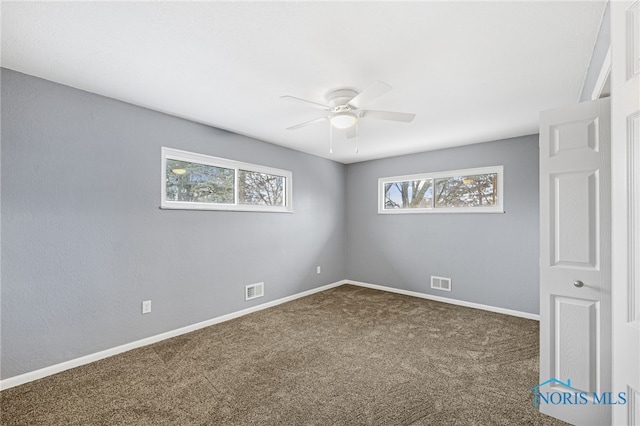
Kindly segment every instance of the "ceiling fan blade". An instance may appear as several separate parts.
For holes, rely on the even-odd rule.
[[[377,81],[372,84],[350,101],[349,100],[349,105],[356,108],[362,108],[371,101],[387,92],[393,88],[389,85],[381,81]]]
[[[349,139],[354,138],[358,136],[358,126],[356,125],[352,125],[346,129],[346,137]]]
[[[299,98],[293,96],[285,95],[286,96],[281,96],[280,99],[282,99],[290,101],[304,105],[321,109],[329,111],[332,108],[329,106]]]
[[[385,111],[365,110],[361,112],[361,118],[369,118],[386,120],[404,122],[411,122],[415,118],[415,114],[411,113],[393,112]]]
[[[295,125],[288,128],[285,130],[295,130],[312,124],[326,120],[330,118],[329,116],[325,117],[322,117]]]

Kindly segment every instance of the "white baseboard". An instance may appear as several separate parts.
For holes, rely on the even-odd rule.
[[[124,352],[151,344],[236,318],[316,293],[347,284],[400,294],[452,304],[504,314],[535,320],[539,320],[539,315],[464,301],[422,293],[373,284],[349,280],[343,280],[336,282],[242,310],[153,336],[95,353],[23,374],[5,379],[0,381],[0,391],[36,380],[73,368],[116,355]]]
[[[488,311],[539,321],[540,319],[539,315],[530,313],[513,310],[470,302],[423,293],[384,286],[349,280],[345,280],[347,284],[350,284],[358,286],[400,294],[415,297],[437,301],[461,306]]]
[[[0,391],[36,380],[67,370],[119,354],[131,350],[184,334],[206,327],[220,323],[287,302],[345,284],[345,280],[326,285],[262,304],[184,327],[163,333],[112,348],[67,361],[47,367],[2,380],[0,380]]]

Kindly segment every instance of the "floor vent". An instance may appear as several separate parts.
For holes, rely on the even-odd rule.
[[[261,297],[264,295],[264,283],[262,282],[245,286],[245,300],[249,300]]]
[[[436,276],[431,276],[431,288],[434,289],[442,290],[447,291],[451,291],[451,278],[440,277]]]

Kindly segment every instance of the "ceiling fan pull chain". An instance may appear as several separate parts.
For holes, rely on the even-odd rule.
[[[330,122],[329,124],[330,132],[330,154],[333,154],[333,127]]]
[[[358,127],[358,123],[357,120],[355,124],[356,128],[355,145],[355,152],[357,155],[358,151],[358,140],[359,134]]]

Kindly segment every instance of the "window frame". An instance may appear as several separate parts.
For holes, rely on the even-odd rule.
[[[378,214],[426,214],[449,213],[504,213],[504,199],[503,195],[504,167],[500,165],[494,166],[427,173],[385,177],[378,179]],[[467,176],[487,174],[497,173],[497,200],[496,205],[492,206],[460,207],[435,207],[435,181],[439,178],[447,178],[459,176]],[[433,191],[433,198],[432,207],[422,208],[385,209],[385,184],[398,182],[431,179],[432,179]]]
[[[238,211],[292,213],[292,171],[280,169],[232,160],[170,148],[162,146],[161,151],[161,198],[160,209],[188,210]],[[201,164],[234,170],[234,204],[223,204],[166,200],[166,186],[167,178],[166,171],[167,159]],[[283,189],[284,193],[283,197],[284,205],[278,206],[243,204],[239,203],[239,170],[262,173],[285,177]]]

